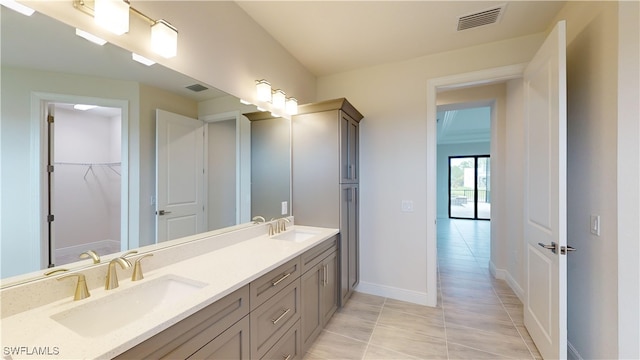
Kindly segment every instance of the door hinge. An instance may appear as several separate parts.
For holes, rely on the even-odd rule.
[[[54,116],[49,114],[48,116],[47,114],[47,122],[50,123],[54,123]]]
[[[48,216],[47,214],[47,222],[49,222],[49,223],[54,221],[54,216],[53,214],[49,214]]]
[[[53,173],[54,171],[54,165],[47,165],[47,172],[49,173]]]

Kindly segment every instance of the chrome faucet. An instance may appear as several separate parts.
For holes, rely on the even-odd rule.
[[[93,259],[93,264],[97,264],[100,263],[100,258],[98,254],[93,250],[88,250],[88,251],[81,253],[79,256],[80,259],[84,259],[89,258],[89,257]]]
[[[252,219],[253,223],[256,224],[264,223],[266,221],[264,217],[257,215],[259,216],[254,216]]]
[[[123,257],[119,257],[112,259],[109,263],[108,268],[105,285],[105,290],[110,290],[118,287],[119,286],[116,269],[115,264],[119,264],[122,269],[129,269],[132,265],[128,260]]]
[[[58,281],[68,278],[73,277],[78,277],[76,288],[74,294],[74,301],[82,300],[90,296],[90,294],[86,283],[86,279],[84,274],[71,274],[67,275],[57,278]]]

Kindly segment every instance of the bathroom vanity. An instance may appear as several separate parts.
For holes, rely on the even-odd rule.
[[[130,281],[131,271],[117,269],[121,286],[111,290],[103,290],[106,267],[101,265],[83,271],[92,296],[78,301],[73,300],[74,280],[57,281],[56,276],[3,289],[2,340],[3,352],[10,352],[13,359],[33,357],[33,351],[43,351],[37,358],[114,358],[125,359],[158,358],[292,359],[301,358],[338,307],[338,230],[295,225],[284,231],[269,236],[269,230],[278,224],[264,223],[236,231],[153,251],[153,256],[143,259],[144,279],[137,281]],[[26,308],[16,310],[20,296],[42,297],[40,303],[35,300]],[[50,301],[45,293],[54,288],[63,288],[64,298]]]

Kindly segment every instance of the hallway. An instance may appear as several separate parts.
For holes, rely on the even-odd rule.
[[[523,325],[523,308],[521,302],[504,281],[493,279],[488,271],[490,232],[490,221],[481,221],[438,219],[438,245],[439,283],[438,306],[433,308],[356,292],[343,309],[337,312],[306,355],[306,360],[333,359],[542,359]]]

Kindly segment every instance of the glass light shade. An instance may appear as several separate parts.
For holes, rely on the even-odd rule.
[[[286,112],[290,115],[294,115],[298,114],[298,104],[297,99],[296,99],[292,97],[286,100]]]
[[[265,80],[258,80],[257,82],[256,80],[256,85],[257,97],[258,101],[266,102],[270,102],[272,98],[271,84]]]
[[[171,58],[177,56],[177,45],[178,33],[176,29],[164,20],[158,20],[151,28],[151,46],[153,51],[166,58]]]
[[[272,99],[272,103],[275,108],[279,109],[283,109],[285,108],[286,100],[286,93],[282,90],[278,89],[273,92]]]
[[[129,4],[121,0],[95,0],[94,19],[95,23],[100,26],[117,35],[121,35],[129,31]]]

